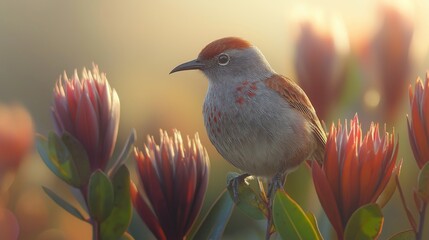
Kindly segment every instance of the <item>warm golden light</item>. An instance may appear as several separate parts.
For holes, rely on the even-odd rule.
[[[226,172],[237,170],[221,157],[209,140],[203,121],[202,106],[209,82],[201,72],[195,71],[168,75],[179,63],[196,58],[200,50],[211,41],[224,37],[237,36],[252,42],[261,50],[276,72],[299,82],[299,76],[294,57],[298,48],[296,44],[302,24],[312,22],[314,36],[323,38],[321,46],[311,42],[301,48],[309,52],[307,59],[310,70],[304,72],[317,80],[307,84],[319,95],[325,87],[329,91],[312,104],[326,106],[323,101],[329,97],[334,98],[324,121],[328,125],[334,119],[349,117],[357,111],[364,127],[368,121],[377,121],[382,126],[386,121],[380,117],[393,101],[398,101],[391,108],[395,110],[387,125],[394,126],[402,142],[408,138],[405,115],[412,116],[407,97],[408,85],[429,69],[429,0],[381,0],[343,1],[338,0],[268,1],[229,0],[209,1],[167,1],[129,0],[112,2],[104,1],[0,1],[0,103],[17,102],[28,110],[32,120],[31,125],[19,120],[5,118],[2,112],[4,108],[0,104],[0,144],[6,135],[22,145],[2,148],[12,153],[25,152],[19,149],[30,149],[31,153],[22,155],[23,160],[11,189],[17,197],[8,199],[12,203],[18,203],[20,192],[29,184],[40,186],[58,186],[54,175],[47,174],[48,170],[32,146],[32,138],[22,139],[35,131],[44,135],[55,129],[50,109],[53,103],[52,90],[59,75],[64,69],[68,73],[96,62],[104,72],[120,98],[121,109],[117,140],[120,144],[124,143],[131,129],[135,127],[140,143],[146,134],[157,134],[159,128],[170,130],[176,128],[184,132],[198,132],[212,162],[212,170],[205,204],[209,205],[225,187]],[[89,239],[91,229],[60,208],[52,207],[47,225],[58,229],[71,239]],[[239,225],[232,221],[224,237],[236,240],[236,232],[244,239],[260,239],[260,224],[240,219]],[[401,229],[410,228],[405,218],[398,218],[396,224],[386,217],[381,239],[386,239]],[[405,164],[401,177],[404,181],[405,189],[412,191],[417,169],[413,164]],[[297,196],[310,180],[307,175],[304,182],[301,174],[288,176],[300,180],[288,182],[290,189],[299,189]],[[394,197],[392,207],[385,209],[386,216],[403,216],[403,209],[397,207],[399,200]],[[409,160],[413,159],[411,146],[401,143],[400,157]],[[382,84],[379,72],[392,72]],[[36,216],[30,220],[37,223],[47,220]],[[35,240],[37,236],[26,237],[22,235],[19,240]],[[404,75],[395,74],[405,65]],[[318,54],[321,49],[335,54]],[[145,234],[134,239],[150,239]],[[23,201],[21,208],[31,204]],[[396,60],[390,66],[387,60]],[[330,80],[321,82],[322,76]],[[11,135],[12,131],[23,134]],[[0,186],[9,184],[4,180]],[[392,93],[389,99],[385,93]],[[21,226],[23,233],[26,226]],[[395,85],[395,81],[403,84]]]
[[[378,92],[375,88],[367,90],[365,94],[364,95],[364,99],[363,99],[366,106],[370,108],[375,108],[379,105],[381,97],[379,91]]]

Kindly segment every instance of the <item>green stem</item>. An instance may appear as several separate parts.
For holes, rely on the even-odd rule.
[[[99,223],[95,220],[92,221],[93,232],[93,236],[92,240],[100,240],[100,227]]]
[[[266,213],[264,210],[264,214],[267,219],[267,223],[265,236],[265,240],[269,240],[272,234],[271,230],[272,218],[272,199],[270,195],[270,189],[269,191],[270,186],[267,186],[268,190],[267,188],[268,191],[265,191],[264,185],[261,180],[261,179],[258,178],[258,183],[261,194],[262,200],[266,208]]]
[[[421,240],[423,236],[423,231],[425,220],[426,213],[427,203],[425,200],[420,210],[419,211],[419,216],[420,218],[418,230],[416,236],[416,240]]]
[[[417,230],[416,223],[413,217],[411,212],[407,206],[403,191],[399,181],[399,177],[397,174],[395,178],[398,190],[398,191],[400,195],[401,202],[405,211],[409,222],[414,232],[417,233]]]
[[[270,239],[272,233],[271,231],[272,223],[273,225],[272,220],[273,216],[272,211],[272,203],[273,201],[271,196],[269,196],[268,201],[269,201],[268,206],[267,226],[266,229],[265,239],[268,240]]]
[[[100,240],[100,223],[99,223],[94,219],[91,216],[88,222],[92,225],[92,240]],[[83,197],[86,205],[89,210],[88,199],[88,186],[84,185],[86,186],[82,186],[80,190]]]

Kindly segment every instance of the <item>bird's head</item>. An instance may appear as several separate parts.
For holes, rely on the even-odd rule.
[[[274,72],[261,52],[257,48],[247,41],[236,37],[228,37],[213,41],[204,47],[196,59],[179,65],[173,69],[170,73],[187,70],[201,70],[207,77],[211,83],[219,83],[235,81],[253,81],[262,80],[271,76]]]

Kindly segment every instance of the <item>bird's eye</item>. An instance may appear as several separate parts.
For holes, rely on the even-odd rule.
[[[230,59],[229,55],[228,55],[224,53],[220,54],[218,57],[218,61],[219,65],[225,66],[226,65],[229,63]]]

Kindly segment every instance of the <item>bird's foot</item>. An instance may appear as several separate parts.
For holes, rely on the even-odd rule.
[[[228,179],[227,185],[228,189],[233,192],[233,201],[237,204],[239,201],[239,188],[240,184],[244,183],[246,178],[250,176],[250,174],[246,173],[242,174],[237,176],[229,180]]]
[[[274,176],[271,180],[268,186],[267,198],[270,200],[272,200],[275,194],[278,189],[283,189],[286,176],[283,174],[277,173],[279,174],[274,175]]]

